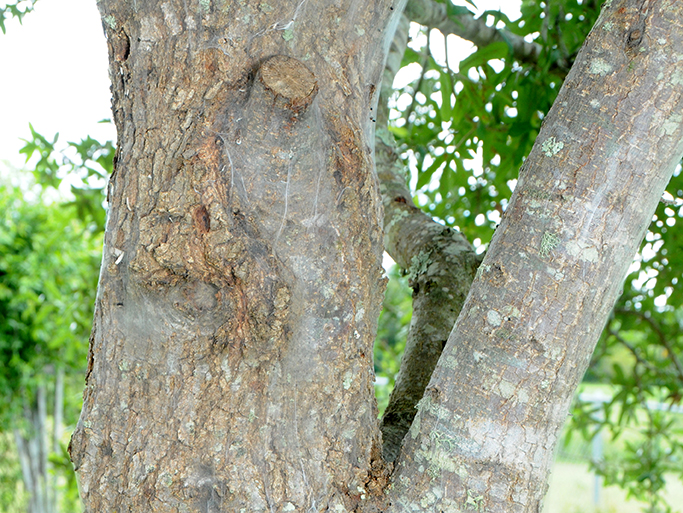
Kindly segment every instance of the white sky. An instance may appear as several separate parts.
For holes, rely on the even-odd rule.
[[[35,11],[26,15],[21,26],[14,18],[6,21],[6,34],[0,34],[0,168],[5,167],[6,161],[19,168],[25,159],[17,152],[24,145],[20,138],[30,138],[29,122],[40,133],[50,139],[58,131],[60,142],[77,141],[90,135],[101,140],[115,139],[115,130],[112,124],[97,124],[101,119],[111,118],[109,82],[106,45],[98,11],[94,0],[41,0],[36,5]]]
[[[22,26],[14,18],[6,21],[7,34],[0,36],[0,151],[0,170],[8,165],[22,167],[24,160],[18,152],[23,145],[21,139],[30,137],[29,122],[40,133],[49,138],[59,131],[59,142],[77,141],[89,135],[102,141],[116,138],[113,124],[98,124],[100,120],[111,117],[106,45],[95,0],[41,0],[36,5],[35,11],[24,17]],[[481,11],[502,8],[512,20],[519,16],[519,0],[474,0]],[[471,45],[459,40],[463,45],[457,52],[458,56],[465,56],[472,51]]]

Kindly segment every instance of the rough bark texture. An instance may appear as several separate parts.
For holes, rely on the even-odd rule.
[[[382,486],[370,474],[381,472],[377,415],[373,392],[372,348],[383,289],[381,265],[381,206],[373,166],[373,119],[385,54],[403,2],[358,0],[262,2],[102,0],[99,4],[109,44],[114,114],[120,142],[110,189],[110,207],[82,415],[72,439],[71,455],[79,474],[86,511],[349,511]]]
[[[421,403],[386,495],[372,385],[372,345],[381,297],[381,208],[373,167],[373,124],[384,55],[403,2],[348,0],[261,2],[103,0],[99,3],[109,43],[115,116],[120,144],[110,188],[110,208],[82,415],[72,439],[71,456],[78,470],[87,511],[203,511],[442,511],[538,512],[555,441],[571,397],[668,177],[683,153],[681,121],[683,78],[683,6],[675,1],[613,0],[598,22],[545,123],[510,204]],[[426,241],[408,228],[405,245],[387,229],[387,239],[399,255],[408,255]],[[389,216],[413,212],[405,200]],[[433,276],[417,259],[416,275]],[[400,197],[387,185],[388,197]]]
[[[556,439],[567,414],[569,403],[619,291],[624,277],[671,174],[683,154],[682,96],[683,90],[683,3],[675,1],[624,0],[608,2],[574,65],[522,171],[515,193],[491,244],[456,325],[423,398],[401,454],[389,496],[392,511],[440,511],[539,512]]]
[[[385,248],[401,267],[407,270],[413,290],[413,313],[399,372],[382,420],[383,454],[386,460],[393,462],[398,454],[404,437],[410,427],[417,410],[416,406],[423,395],[466,297],[480,260],[469,243],[461,233],[437,223],[414,205],[402,175],[392,171],[397,158],[392,147],[383,142],[377,146],[377,162],[385,207]]]

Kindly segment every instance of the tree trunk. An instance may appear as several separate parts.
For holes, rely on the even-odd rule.
[[[406,184],[405,172],[395,147],[395,142],[388,129],[388,100],[391,95],[394,78],[400,67],[408,40],[409,20],[402,16],[394,36],[385,68],[377,119],[375,162],[384,206],[384,248],[400,267],[408,271],[412,290],[412,317],[399,372],[381,422],[384,459],[392,463],[396,460],[403,440],[416,414],[416,405],[421,398],[467,295],[474,275],[481,261],[463,235],[438,223],[414,205],[411,193]]]
[[[381,474],[380,441],[373,387],[372,347],[383,292],[381,206],[373,165],[373,121],[387,46],[403,5],[394,1],[201,2],[129,2],[109,0],[99,4],[108,40],[119,147],[109,193],[110,206],[82,414],[70,448],[88,511],[348,511],[382,486],[371,480],[372,471]]]
[[[46,425],[47,421],[47,402],[45,385],[37,385],[35,403],[31,403],[27,400],[24,406],[24,429],[14,429],[14,436],[22,472],[23,481],[29,495],[28,513],[50,513],[52,506],[50,500],[48,476],[48,454]]]
[[[386,51],[403,5],[400,1],[327,0],[287,2],[129,2],[105,0],[99,3],[107,35],[119,147],[109,193],[110,206],[82,412],[70,449],[87,511],[510,511],[539,512],[553,446],[574,390],[671,171],[683,154],[680,111],[683,61],[672,49],[682,48],[681,7],[673,2],[613,1],[599,20],[549,115],[431,381],[403,447],[391,488],[383,465],[373,392],[372,347],[383,286],[381,274],[381,206],[373,165],[373,123]]]
[[[63,422],[64,398],[64,369],[60,366],[56,371],[54,405],[53,418],[52,451],[55,454],[62,454],[61,442]],[[55,472],[51,477],[49,492],[51,511],[57,513],[59,505],[59,496],[58,489],[59,473]]]

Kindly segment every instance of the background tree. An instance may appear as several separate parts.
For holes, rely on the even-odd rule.
[[[23,507],[23,498],[17,494],[15,469],[19,472],[28,496],[24,510],[33,513],[45,513],[78,508],[79,500],[66,451],[65,426],[74,424],[80,404],[78,394],[80,390],[99,264],[103,215],[101,190],[88,188],[88,176],[106,176],[111,170],[113,152],[111,144],[101,145],[90,138],[70,145],[77,156],[68,158],[54,151],[55,138],[51,141],[32,130],[32,137],[22,151],[34,164],[34,174],[39,183],[28,186],[24,177],[23,188],[2,184],[0,188],[0,360],[0,390],[2,394],[0,409],[0,424],[3,432],[12,434],[11,440],[3,436],[3,470],[9,482],[2,489],[4,507]],[[67,174],[72,184],[75,199],[67,204],[55,203],[55,190]],[[5,459],[12,444],[18,457]]]

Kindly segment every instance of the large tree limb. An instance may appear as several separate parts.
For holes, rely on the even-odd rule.
[[[683,62],[675,49],[683,46],[683,29],[672,20],[681,20],[683,6],[678,1],[644,4],[639,0],[616,0],[605,6],[595,27],[591,31],[542,126],[535,145],[520,172],[519,181],[422,400],[394,471],[394,487],[386,494],[394,511],[461,511],[470,509],[495,513],[527,513],[540,511],[556,442],[574,392],[588,364],[591,353],[618,296],[626,274],[664,190],[683,153],[683,126],[681,122]]]

